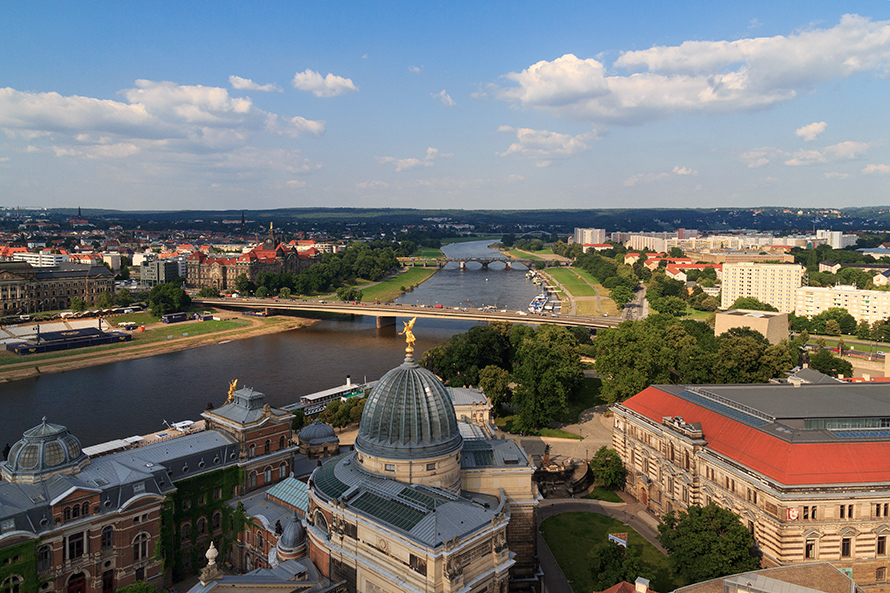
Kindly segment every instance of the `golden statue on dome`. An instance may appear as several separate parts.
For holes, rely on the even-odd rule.
[[[416,341],[415,337],[412,331],[415,322],[417,318],[415,317],[407,322],[403,322],[404,326],[404,330],[401,332],[399,332],[399,335],[404,335],[407,343],[406,352],[408,354],[413,354],[414,350],[413,347]]]
[[[233,395],[236,389],[238,380],[236,379],[232,381],[231,381],[229,385],[228,396],[226,404],[227,403],[231,403],[233,400]]]

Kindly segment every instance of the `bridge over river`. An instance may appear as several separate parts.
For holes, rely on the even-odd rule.
[[[300,311],[372,316],[377,318],[377,326],[382,327],[395,324],[396,317],[441,318],[484,322],[495,321],[538,324],[548,323],[570,327],[604,328],[617,326],[622,319],[615,317],[593,317],[558,315],[547,314],[543,315],[505,310],[491,310],[481,311],[477,309],[454,307],[450,308],[444,307],[439,308],[426,305],[394,304],[378,304],[315,300],[302,301],[285,299],[233,298],[194,298],[193,302],[204,306],[235,310],[261,310],[271,315],[274,311]]]
[[[540,263],[547,267],[571,265],[572,261],[536,259],[528,259],[499,257],[477,256],[472,257],[432,258],[427,259],[421,258],[398,258],[403,262],[407,264],[416,264],[433,262],[440,267],[444,267],[448,263],[458,263],[461,269],[465,269],[468,262],[475,262],[481,264],[482,269],[487,269],[491,263],[503,263],[507,269],[511,269],[514,264],[520,264],[531,270],[536,264]]]

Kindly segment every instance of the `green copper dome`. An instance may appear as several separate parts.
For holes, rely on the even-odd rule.
[[[417,365],[410,354],[403,364],[385,374],[377,383],[370,393],[363,412],[355,445],[357,450],[368,455],[392,459],[426,459],[444,455],[460,450],[462,443],[452,401],[444,385],[433,373]]]

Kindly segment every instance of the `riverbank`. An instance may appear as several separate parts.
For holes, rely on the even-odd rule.
[[[88,348],[61,353],[54,353],[54,357],[24,358],[19,362],[10,362],[0,367],[0,382],[16,381],[46,374],[63,372],[116,362],[144,358],[166,353],[293,330],[313,324],[317,320],[295,317],[277,316],[266,318],[233,315],[229,313],[225,318],[243,320],[246,325],[211,333],[188,336],[189,328],[206,322],[195,321],[172,325],[158,323],[148,326],[146,332],[136,335],[134,342]],[[165,340],[155,340],[145,343],[138,340],[140,336],[156,336],[160,333],[169,336],[178,335]],[[9,356],[19,357],[9,352]]]

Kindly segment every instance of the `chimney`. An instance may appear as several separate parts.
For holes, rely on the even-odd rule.
[[[865,382],[871,382],[872,379],[871,378],[870,374],[866,373],[863,373],[862,376],[862,380]]]
[[[350,374],[349,376],[348,374],[346,377],[346,386],[348,387],[352,385],[351,378]]]
[[[639,576],[636,580],[634,585],[635,589],[635,593],[648,593],[649,589],[649,580]]]
[[[789,377],[789,382],[795,387],[799,388],[802,384],[802,380],[798,377],[791,376],[793,377]]]
[[[840,380],[844,380],[844,375],[842,374],[838,374],[837,378]]]

